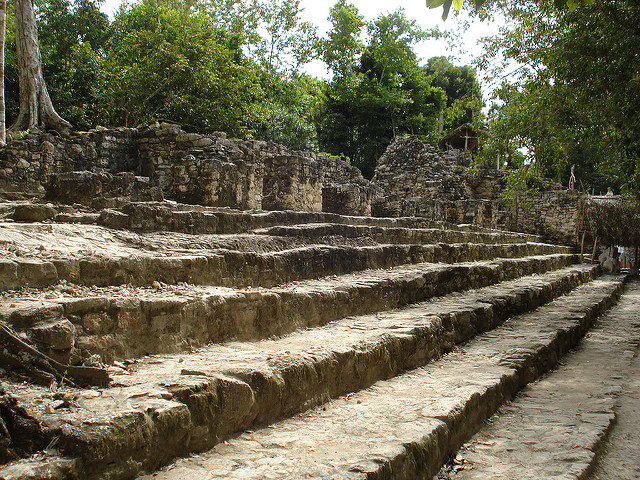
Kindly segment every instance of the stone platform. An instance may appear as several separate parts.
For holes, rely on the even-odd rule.
[[[54,358],[73,365],[106,365],[112,380],[107,387],[37,386],[15,370],[0,376],[2,393],[22,416],[9,422],[4,445],[15,455],[0,466],[0,478],[20,480],[183,478],[430,478],[504,404],[551,369],[585,337],[609,339],[589,332],[594,323],[606,325],[611,314],[621,329],[631,328],[625,316],[614,312],[630,303],[624,277],[601,276],[599,266],[583,264],[570,247],[542,243],[539,237],[413,217],[383,218],[348,216],[329,212],[245,211],[156,200],[141,202],[122,197],[105,204],[4,202],[0,207],[0,318],[23,339]],[[596,369],[606,378],[615,361]]]

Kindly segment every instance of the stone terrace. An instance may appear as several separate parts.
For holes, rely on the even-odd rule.
[[[602,276],[598,265],[584,264],[572,248],[545,243],[537,236],[413,217],[344,216],[345,212],[244,210],[161,200],[168,188],[133,176],[92,173],[52,176],[47,203],[13,199],[0,203],[0,317],[21,339],[57,361],[70,365],[105,366],[112,380],[105,386],[36,385],[17,367],[2,373],[0,410],[7,432],[1,439],[8,454],[0,465],[0,478],[10,480],[54,480],[158,478],[409,479],[443,475],[479,458],[461,455],[458,464],[448,462],[464,444],[463,453],[473,449],[474,433],[497,411],[507,426],[474,438],[521,437],[518,424],[507,417],[538,408],[518,401],[518,391],[539,391],[536,401],[544,402],[549,383],[535,383],[588,335],[585,347],[587,361],[603,350],[612,359],[587,370],[589,385],[602,385],[583,412],[605,411],[594,425],[605,435],[615,404],[608,378],[619,376],[625,364],[614,361],[633,341],[598,350],[616,331],[633,331],[636,284],[625,286],[625,276]],[[544,416],[545,428],[557,428],[568,445],[582,438],[585,423],[566,424],[569,409],[557,421]],[[548,408],[565,408],[575,397],[572,382],[559,392],[569,400],[553,399]],[[581,455],[570,472],[577,472],[595,456]],[[261,200],[276,204],[280,199],[263,190]],[[60,201],[69,194],[80,195],[89,192],[84,198]],[[566,368],[572,379],[580,369]],[[512,408],[502,407],[515,396]]]

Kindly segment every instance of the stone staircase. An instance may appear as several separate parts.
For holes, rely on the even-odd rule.
[[[308,212],[244,212],[163,202],[137,202],[106,209],[52,205],[42,222],[17,222],[26,217],[4,204],[5,218],[0,221],[0,319],[49,356],[76,364],[108,363],[112,381],[108,387],[83,389],[32,385],[14,375],[2,376],[2,388],[29,420],[26,427],[13,425],[10,432],[20,458],[0,467],[0,479],[128,479],[155,472],[154,478],[430,478],[502,404],[554,366],[565,353],[578,344],[596,318],[616,303],[624,288],[624,277],[601,277],[598,266],[583,264],[569,248],[541,243],[536,236],[409,218],[372,218]]]

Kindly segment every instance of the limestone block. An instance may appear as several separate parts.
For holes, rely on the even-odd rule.
[[[125,229],[129,227],[130,221],[129,215],[116,210],[110,209],[103,209],[100,213],[98,220],[98,224],[109,228],[120,229]]]
[[[20,259],[17,263],[17,274],[20,285],[35,287],[40,287],[52,285],[58,282],[58,273],[53,263],[45,261],[32,259]]]
[[[23,158],[19,158],[17,162],[15,163],[15,167],[19,169],[28,169],[30,166],[30,162]]]
[[[63,310],[60,304],[52,302],[25,302],[23,303],[17,302],[15,307],[4,308],[4,318],[15,328],[22,330],[30,328],[39,323],[54,321],[60,319],[63,315]]]
[[[27,204],[16,206],[13,215],[13,220],[21,222],[40,222],[54,218],[59,211],[50,204]]]
[[[103,311],[99,312],[88,313],[82,316],[81,321],[84,331],[90,334],[103,334],[112,332],[115,326],[115,321],[107,312]]]

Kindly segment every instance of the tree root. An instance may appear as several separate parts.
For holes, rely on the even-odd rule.
[[[107,386],[111,380],[106,369],[92,367],[65,365],[53,359],[39,351],[21,339],[6,325],[0,323],[0,366],[7,366],[9,370],[17,368],[21,370],[21,373],[26,374],[33,382],[49,386],[57,382],[66,384],[70,386]]]

